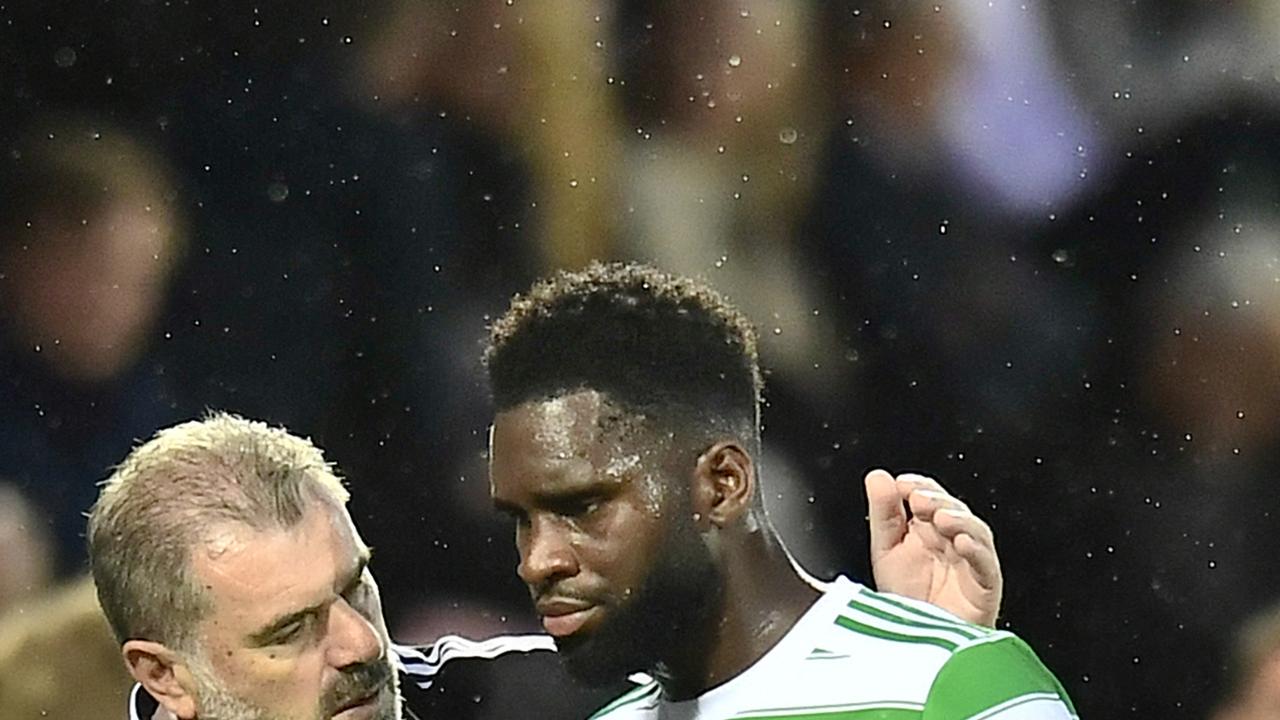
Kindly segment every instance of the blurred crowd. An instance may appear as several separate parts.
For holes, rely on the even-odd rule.
[[[110,466],[157,429],[216,407],[272,422],[314,439],[350,480],[353,514],[371,546],[394,634],[402,640],[533,629],[508,527],[489,511],[484,450],[489,411],[479,358],[488,319],[539,274],[596,259],[640,259],[712,282],[759,324],[768,369],[765,480],[784,536],[815,574],[867,573],[860,475],[871,466],[926,470],[950,486],[994,526],[1009,587],[1002,621],[1029,639],[1064,682],[1084,717],[1204,718],[1221,705],[1243,720],[1252,674],[1232,680],[1228,667],[1277,668],[1275,644],[1230,656],[1238,626],[1280,597],[1280,310],[1280,12],[1269,2],[1134,2],[647,0],[401,0],[199,4],[61,1],[0,6],[0,707],[7,713],[56,674],[103,678],[83,693],[119,697],[128,688],[85,584],[84,516]],[[1255,622],[1243,637],[1276,635]]]

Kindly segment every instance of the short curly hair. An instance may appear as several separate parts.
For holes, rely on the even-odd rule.
[[[668,422],[698,421],[710,432],[732,431],[755,452],[759,452],[759,408],[763,384],[759,366],[756,331],[746,317],[707,285],[636,263],[594,263],[579,272],[560,272],[535,284],[527,294],[516,296],[507,312],[492,324],[485,360],[496,410],[505,411],[531,400],[553,398],[584,389],[596,390],[624,409]]]

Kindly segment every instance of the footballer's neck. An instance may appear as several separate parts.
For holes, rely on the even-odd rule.
[[[742,532],[724,545],[721,557],[724,589],[714,628],[694,646],[684,648],[684,660],[674,659],[659,677],[665,695],[672,700],[690,699],[731,680],[746,670],[774,647],[818,598],[821,593],[799,576],[780,540],[768,523],[755,530]]]

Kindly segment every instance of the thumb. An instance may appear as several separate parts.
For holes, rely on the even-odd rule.
[[[874,561],[900,544],[907,531],[907,518],[904,506],[893,476],[885,470],[875,468],[866,475],[864,481],[868,504],[868,515],[871,557]]]

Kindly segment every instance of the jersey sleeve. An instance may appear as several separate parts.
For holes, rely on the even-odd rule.
[[[1000,633],[974,641],[956,650],[939,671],[930,689],[921,720],[1079,720],[1074,707],[1061,684],[1043,664],[1028,645],[1016,636],[1006,633]]]
[[[621,678],[617,684],[599,688],[586,687],[574,681],[565,670],[549,636],[504,636],[478,641],[448,636],[425,648],[396,647],[402,667],[401,688],[407,720],[506,720],[510,718],[585,718],[631,685]]]

